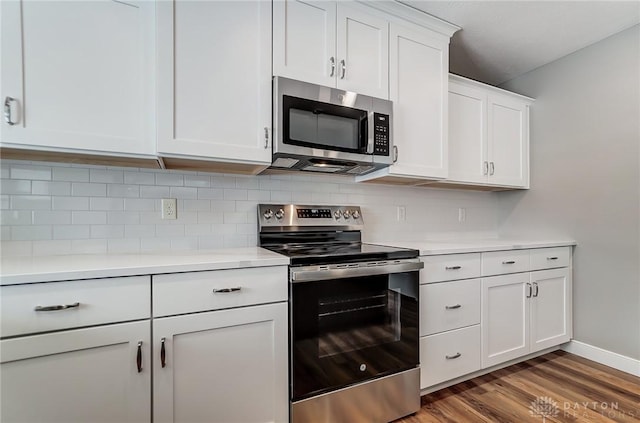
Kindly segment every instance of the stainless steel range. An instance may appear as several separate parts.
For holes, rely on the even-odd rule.
[[[290,385],[291,419],[293,423],[314,422],[387,422],[417,411],[420,407],[419,384],[418,324],[419,272],[423,265],[418,258],[418,251],[370,244],[360,242],[363,223],[362,209],[356,206],[321,206],[262,204],[258,206],[259,238],[260,246],[290,257],[289,279],[290,331]]]

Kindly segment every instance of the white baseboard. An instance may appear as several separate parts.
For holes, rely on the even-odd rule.
[[[596,362],[636,376],[640,378],[640,360],[635,359],[613,352],[578,341],[573,340],[561,347],[565,351],[583,357]]]

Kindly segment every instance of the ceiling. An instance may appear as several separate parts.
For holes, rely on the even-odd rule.
[[[498,85],[637,24],[640,22],[640,0],[614,1],[463,1],[400,0],[404,3],[463,28],[452,36],[450,47],[450,72],[490,84]]]

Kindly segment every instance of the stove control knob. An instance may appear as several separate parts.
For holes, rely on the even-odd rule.
[[[278,220],[283,218],[285,214],[285,212],[281,207],[275,214],[275,216]]]
[[[354,219],[358,219],[360,216],[360,212],[357,210],[353,210],[351,214]]]
[[[336,210],[334,213],[334,217],[336,220],[341,218],[342,215],[340,210]]]
[[[268,220],[272,218],[274,214],[272,210],[270,209],[266,209],[263,215],[266,220]]]
[[[343,215],[343,216],[345,219],[349,219],[351,216],[351,212],[348,210],[344,210]]]

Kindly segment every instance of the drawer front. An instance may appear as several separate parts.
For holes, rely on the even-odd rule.
[[[2,308],[1,315],[2,319],[1,330],[2,337],[110,323],[149,318],[151,297],[150,276],[128,277],[15,285],[0,287],[0,293]]]
[[[421,389],[435,385],[481,369],[481,356],[480,325],[474,326],[420,338],[420,355]]]
[[[482,253],[482,276],[486,276],[522,272],[530,271],[530,250],[512,250],[510,251],[499,251]]]
[[[281,301],[288,299],[288,266],[274,266],[224,270],[168,274],[153,276],[153,313],[154,317],[237,307]]]
[[[476,279],[421,285],[420,290],[420,335],[424,336],[472,325],[480,324],[480,311],[481,279]]]
[[[565,267],[570,266],[571,254],[571,247],[565,247],[544,248],[536,249],[532,249],[530,258],[531,262],[531,270],[538,270]]]
[[[429,256],[422,256],[421,259],[424,263],[425,267],[420,272],[420,284],[451,280],[467,279],[481,276],[480,270],[481,258],[480,253],[472,253],[470,254],[457,254]]]

